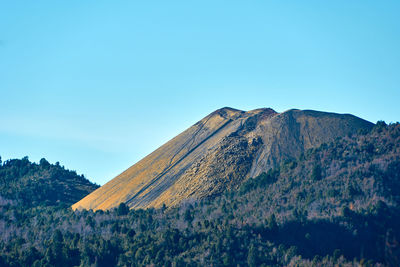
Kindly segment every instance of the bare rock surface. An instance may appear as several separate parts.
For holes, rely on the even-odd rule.
[[[231,108],[222,108],[212,113],[159,148],[95,191],[73,205],[73,209],[108,209],[118,206],[122,201],[132,208],[142,208],[168,206],[174,206],[189,198],[200,198],[213,196],[219,194],[228,188],[236,188],[246,179],[254,177],[278,164],[283,160],[294,159],[306,150],[334,140],[339,137],[354,133],[361,129],[368,129],[372,127],[372,123],[348,114],[341,114],[304,110],[290,110],[280,114],[269,108],[259,109],[245,112]]]

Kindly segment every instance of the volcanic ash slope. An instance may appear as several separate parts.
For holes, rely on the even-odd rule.
[[[246,112],[230,108],[222,108],[212,113],[159,148],[98,189],[93,192],[72,206],[73,209],[108,209],[118,206],[122,201],[132,208],[142,208],[166,206],[173,206],[188,198],[199,198],[211,196],[218,194],[229,188],[236,188],[247,178],[254,177],[278,164],[283,160],[296,158],[304,151],[348,134],[356,133],[360,129],[368,129],[372,127],[372,123],[348,114],[339,114],[305,110],[290,110],[280,114],[269,108],[258,109]]]

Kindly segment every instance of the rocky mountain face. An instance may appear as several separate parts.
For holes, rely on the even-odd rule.
[[[222,108],[212,113],[135,164],[103,186],[93,192],[72,206],[75,209],[108,209],[118,206],[122,201],[132,208],[142,208],[168,206],[174,206],[189,198],[202,198],[217,195],[227,189],[236,189],[244,180],[258,175],[286,160],[295,159],[308,149],[317,147],[324,143],[332,141],[339,137],[353,134],[361,130],[366,130],[372,128],[373,124],[352,115],[330,113],[307,110],[290,110],[280,114],[269,108],[258,109],[246,112],[230,108]]]

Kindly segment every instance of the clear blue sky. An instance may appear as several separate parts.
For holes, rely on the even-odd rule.
[[[217,108],[228,106],[246,110],[269,106],[279,112],[294,108],[350,113],[374,122],[381,119],[390,122],[400,121],[400,1],[353,0],[335,1],[106,1],[95,0],[55,1],[27,1],[2,0],[0,4],[0,154],[3,160],[27,156],[35,162],[44,157],[53,163],[57,161],[101,185],[186,128]]]

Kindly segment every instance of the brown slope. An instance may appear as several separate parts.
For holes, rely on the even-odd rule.
[[[223,108],[212,113],[156,150],[109,182],[72,206],[73,208],[98,209],[108,209],[114,207],[123,201],[133,208],[159,207],[164,204],[169,205],[177,205],[183,200],[191,197],[198,198],[218,194],[227,188],[236,187],[245,179],[259,174],[278,164],[282,160],[297,157],[307,149],[357,131],[361,128],[370,128],[372,124],[355,116],[313,111],[290,110],[279,114],[271,109],[261,109],[245,112],[229,108]]]

